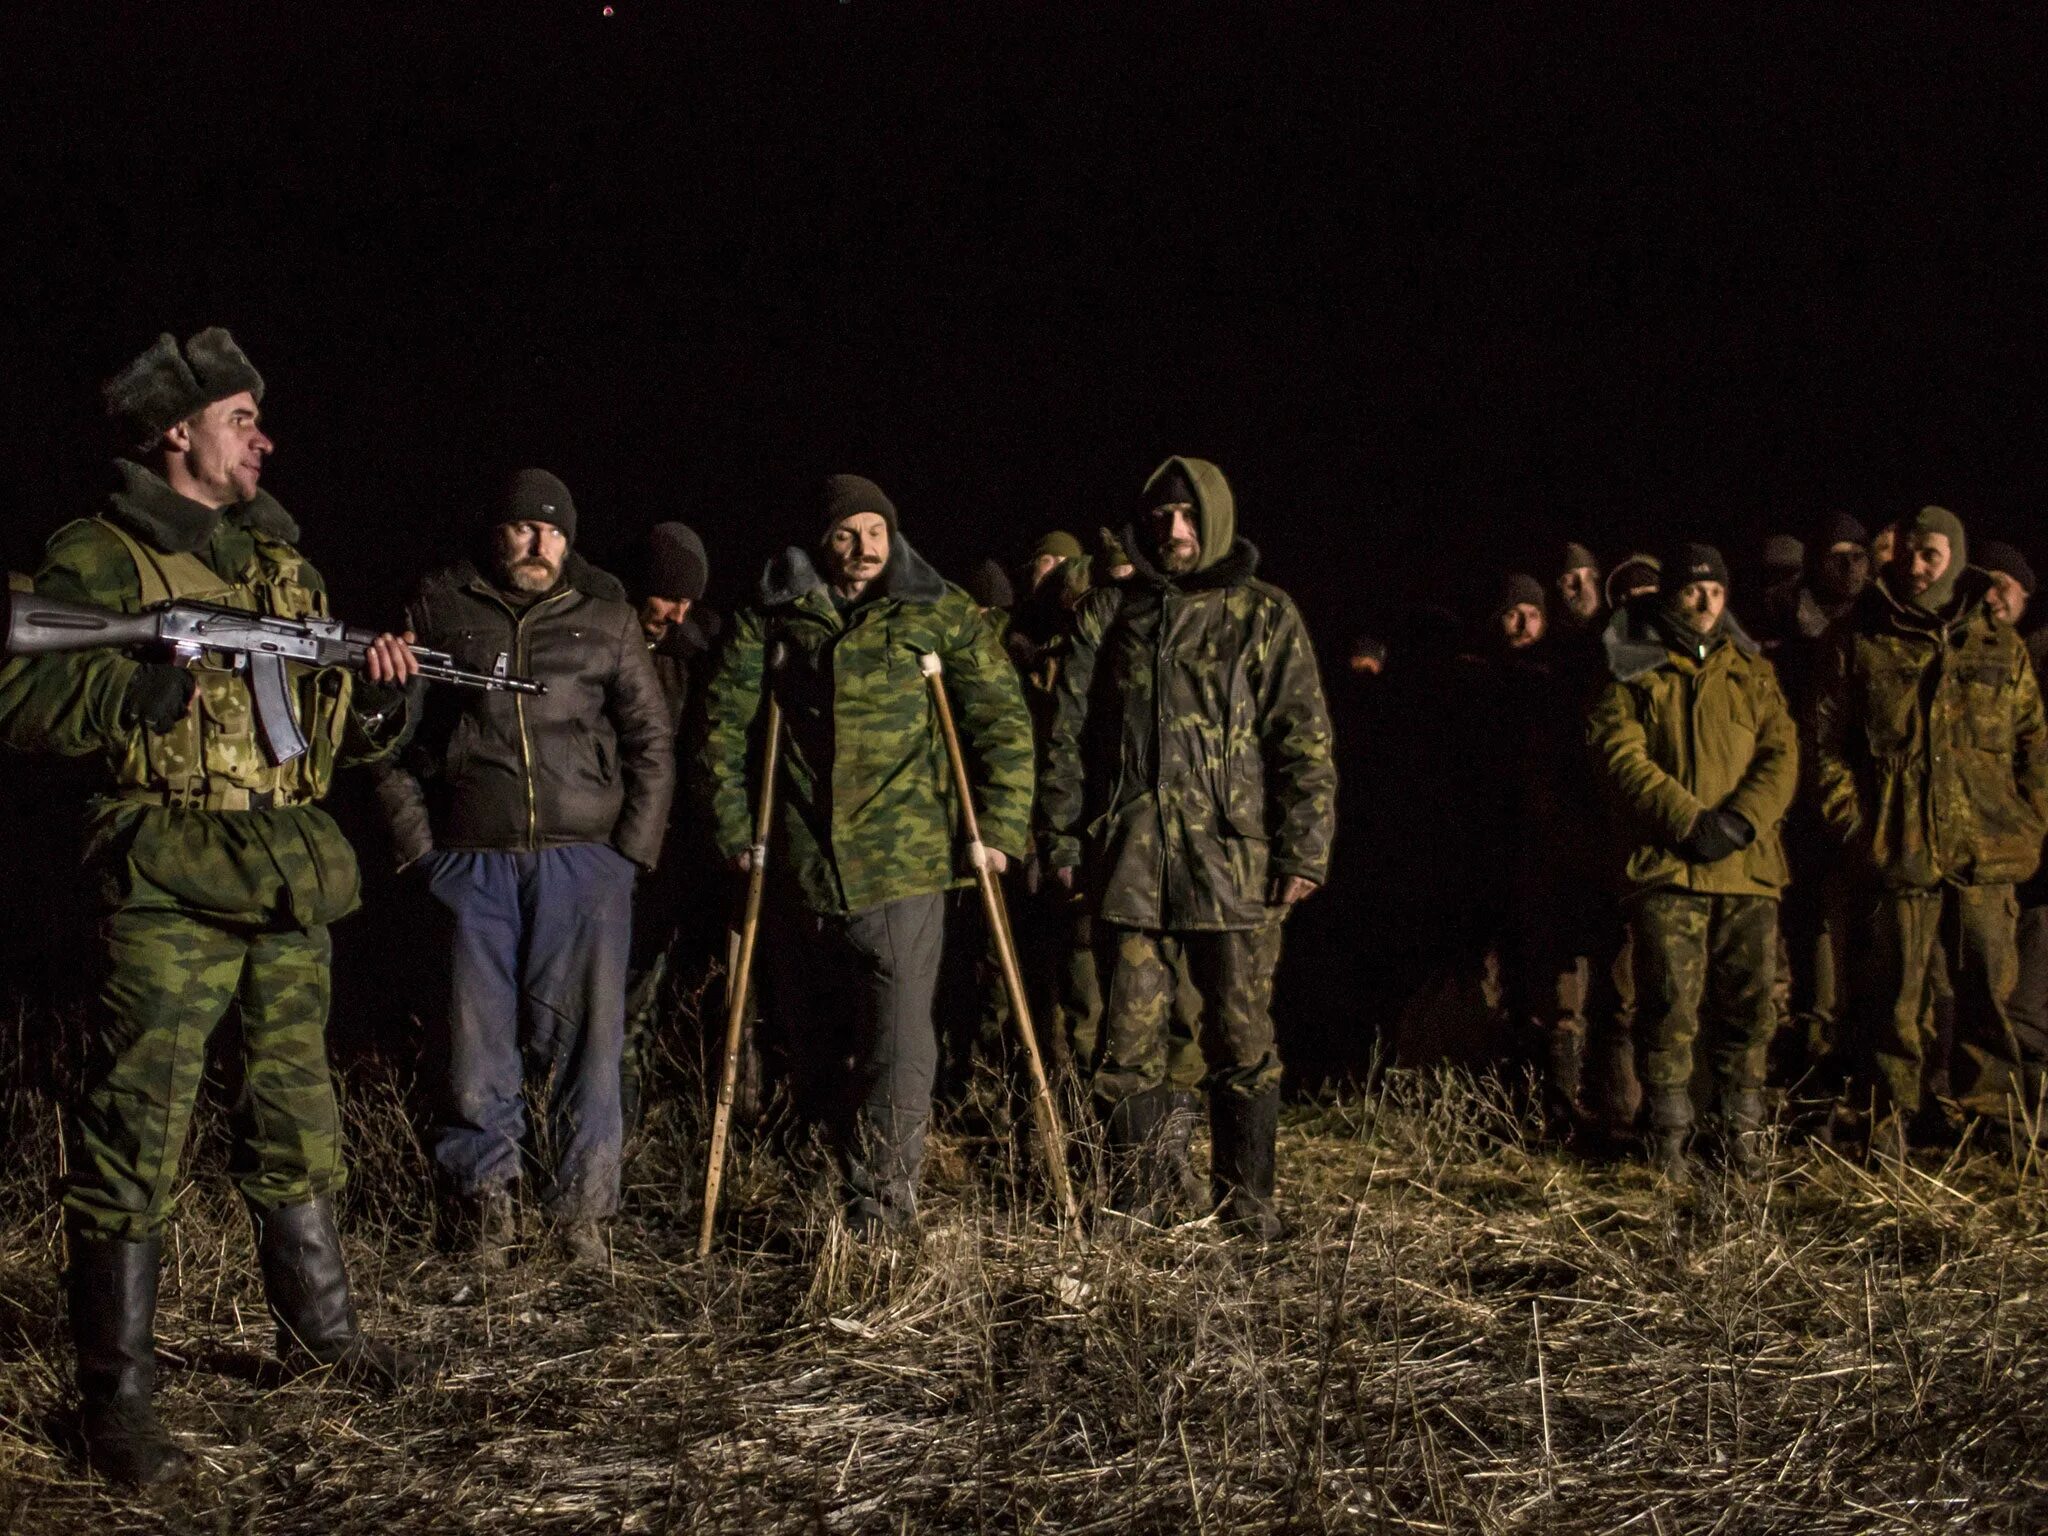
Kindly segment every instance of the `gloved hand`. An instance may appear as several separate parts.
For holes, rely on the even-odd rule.
[[[1716,862],[1751,845],[1756,839],[1756,829],[1740,814],[1724,808],[1702,812],[1681,845],[1680,851],[1692,862],[1705,864]]]
[[[124,726],[142,725],[153,734],[160,735],[170,731],[185,714],[197,689],[197,678],[186,668],[165,663],[146,662],[139,664],[124,693],[121,708],[121,721]]]

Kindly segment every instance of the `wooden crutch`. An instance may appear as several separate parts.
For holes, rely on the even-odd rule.
[[[1024,987],[1001,887],[989,864],[974,807],[972,789],[943,680],[943,663],[936,653],[922,653],[919,665],[928,683],[946,745],[963,818],[969,864],[975,872],[1013,1014],[1019,1028],[1033,1084],[1035,1117],[1048,1174],[1061,1209],[1077,1234],[1082,1231],[1079,1211],[1068,1170],[1065,1139],[1044,1067]]]
[[[781,736],[781,708],[770,686],[767,705],[766,741],[743,915],[736,953],[729,971],[728,1008],[722,1065],[711,1133],[697,1255],[701,1260],[710,1253],[736,1089],[748,994],[764,892],[768,845],[775,806],[776,782]]]

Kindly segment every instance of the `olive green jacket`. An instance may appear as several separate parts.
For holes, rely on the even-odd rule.
[[[704,802],[720,853],[730,859],[753,845],[756,785],[768,686],[781,704],[785,726],[770,867],[792,877],[806,906],[822,914],[843,914],[963,884],[958,802],[941,729],[919,662],[924,653],[938,654],[974,792],[983,843],[1018,858],[1027,851],[1033,786],[1032,731],[1015,670],[972,597],[941,578],[899,534],[867,600],[842,613],[807,553],[793,547],[769,565],[754,605],[735,615],[705,687],[706,723],[692,788]]]
[[[1730,615],[1722,634],[1702,648],[1684,648],[1668,639],[1648,604],[1632,603],[1615,613],[1604,639],[1612,679],[1590,707],[1587,741],[1614,805],[1626,855],[1621,882],[1628,895],[1669,888],[1714,895],[1778,895],[1789,879],[1780,830],[1799,783],[1797,732],[1772,666]],[[1742,816],[1757,833],[1751,845],[1710,863],[1694,862],[1678,849],[1703,811],[1726,808]]]
[[[312,803],[246,811],[179,809],[115,793],[113,777],[143,727],[123,722],[123,700],[138,663],[115,650],[96,650],[13,660],[0,669],[0,741],[17,749],[99,758],[106,764],[106,787],[88,800],[86,856],[108,907],[174,909],[257,926],[312,927],[346,915],[360,900],[354,851],[332,818]],[[285,581],[307,591],[324,611],[325,582],[294,547],[299,529],[268,493],[220,511],[189,501],[145,467],[122,460],[120,484],[100,514],[150,549],[195,555],[217,574],[266,591]],[[141,584],[133,555],[111,529],[90,518],[70,523],[51,537],[34,588],[44,595],[133,613],[141,607]],[[406,705],[368,717],[357,714],[347,676],[332,679],[350,714],[336,759],[314,765],[322,788],[334,765],[382,757],[396,746],[408,724]]]
[[[1992,614],[1985,601],[1988,579],[1973,569],[1961,576],[1950,616],[1928,615],[1895,600],[1881,576],[1829,635],[1818,665],[1812,731],[1816,791],[1824,821],[1857,867],[1886,888],[1926,889],[1943,884],[1986,885],[2023,882],[2038,869],[2048,817],[2048,738],[2040,689],[2022,637]]]
[[[1041,808],[1048,864],[1054,869],[1080,865],[1099,916],[1117,925],[1159,930],[1227,930],[1259,927],[1275,915],[1265,900],[1271,878],[1287,874],[1325,882],[1335,830],[1337,776],[1328,711],[1311,643],[1296,606],[1281,590],[1256,578],[1257,550],[1234,534],[1234,511],[1221,476],[1201,460],[1183,460],[1200,497],[1204,558],[1198,570],[1173,577],[1154,569],[1134,531],[1126,541],[1137,572],[1128,583],[1091,590],[1076,612],[1070,652],[1057,680],[1042,778]]]

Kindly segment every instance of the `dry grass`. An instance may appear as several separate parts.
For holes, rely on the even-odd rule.
[[[610,1274],[579,1277],[537,1257],[488,1282],[430,1248],[422,1167],[389,1079],[367,1068],[349,1083],[359,1170],[347,1211],[358,1297],[370,1326],[433,1350],[446,1364],[440,1385],[382,1402],[316,1383],[265,1385],[249,1369],[269,1343],[245,1226],[209,1143],[182,1204],[165,1285],[163,1409],[203,1458],[191,1484],[148,1499],[121,1498],[82,1478],[52,1438],[67,1379],[47,1157],[14,1156],[0,1200],[0,1530],[60,1532],[951,1531],[1524,1531],[1739,1532],[2038,1531],[2048,1527],[2048,1254],[2041,1173],[1984,1156],[1865,1168],[1812,1148],[1781,1155],[1769,1180],[1673,1193],[1638,1169],[1594,1169],[1534,1147],[1508,1093],[1462,1076],[1391,1076],[1375,1096],[1292,1110],[1282,1132],[1283,1197],[1300,1238],[1266,1256],[1200,1226],[1078,1245],[1009,1205],[969,1144],[939,1139],[921,1247],[865,1250],[848,1244],[816,1176],[743,1150],[727,1243],[708,1267],[691,1261],[697,1110],[668,1105],[639,1156]],[[51,1108],[24,1087],[9,1104],[18,1149],[54,1146]]]

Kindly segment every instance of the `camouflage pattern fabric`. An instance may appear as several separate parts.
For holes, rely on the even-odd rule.
[[[1995,1116],[2006,1112],[2008,1094],[2032,1107],[2042,1068],[2038,1054],[2023,1050],[2008,1013],[2008,1001],[2018,977],[2017,904],[2013,886],[1968,885],[1916,890],[1879,891],[1875,896],[1865,954],[1867,985],[1858,987],[1855,998],[1866,1016],[1867,1068],[1880,1112],[1891,1108],[1909,1117],[1921,1108],[1927,1080],[1945,1065],[1952,1097],[1968,1112]],[[1954,977],[1955,1040],[1947,1062],[1938,1061],[1933,990],[1943,975]]]
[[[1704,1028],[1714,1083],[1722,1095],[1763,1086],[1768,1048],[1775,1025],[1772,991],[1776,944],[1777,902],[1771,897],[1735,895],[1709,895],[1671,889],[1648,892],[1630,903],[1636,1001],[1635,1030],[1642,1063],[1641,1078],[1655,1108],[1685,1099],[1694,1075],[1694,1044]]]
[[[1055,1030],[1083,1092],[1091,1091],[1106,1041],[1103,1023],[1107,1009],[1100,977],[1115,968],[1114,951],[1103,961],[1094,939],[1098,927],[1085,914],[1069,919],[1071,942],[1066,953],[1055,1010]],[[1191,1092],[1199,1089],[1207,1070],[1199,1037],[1205,1008],[1188,964],[1175,964],[1173,1002],[1167,1023],[1165,1081],[1170,1090]],[[1109,931],[1112,946],[1117,933]]]
[[[1271,1012],[1273,981],[1282,946],[1283,924],[1276,916],[1257,928],[1175,933],[1118,928],[1109,936],[1115,959],[1106,1014],[1107,1038],[1092,1086],[1097,1096],[1112,1103],[1169,1084],[1171,1026],[1178,978],[1183,966],[1206,1007],[1199,1045],[1208,1069],[1206,1085],[1212,1092],[1231,1092],[1248,1100],[1278,1089],[1282,1074]]]
[[[133,910],[113,913],[103,924],[105,971],[94,1009],[84,1093],[67,1118],[68,1175],[62,1199],[68,1226],[98,1236],[138,1242],[161,1230],[172,1209],[188,1129],[205,1068],[208,1039],[232,1003],[239,1006],[243,1063],[235,1109],[237,1179],[242,1192],[257,1208],[273,1209],[337,1191],[344,1182],[341,1128],[326,1052],[331,947],[328,931],[242,931],[171,911]]]
[[[820,914],[853,914],[898,899],[966,885],[957,848],[959,816],[946,750],[919,661],[924,653],[939,655],[975,794],[984,844],[1021,859],[1028,846],[1033,777],[1031,729],[1016,673],[971,596],[942,580],[900,535],[867,600],[842,613],[806,552],[792,548],[770,567],[755,605],[735,615],[706,688],[707,725],[695,775],[722,856],[732,858],[751,846],[767,655],[780,644],[784,661],[771,681],[787,722],[771,869],[793,879],[807,908]]]
[[[2048,816],[2048,731],[2039,684],[2020,635],[1992,614],[1984,599],[1989,579],[1973,568],[1958,579],[1955,612],[1946,619],[1900,604],[1880,577],[1832,632],[1821,657],[1812,729],[1820,812],[1854,873],[1891,889],[1930,889],[1942,883],[1995,886],[2025,881],[2039,867]]]
[[[1120,927],[1177,931],[1263,928],[1271,915],[1264,902],[1271,877],[1296,874],[1318,883],[1326,880],[1335,825],[1336,772],[1328,713],[1312,647],[1293,601],[1256,577],[1257,551],[1240,538],[1227,558],[1191,576],[1167,578],[1141,562],[1131,583],[1092,591],[1077,613],[1071,650],[1058,682],[1040,800],[1050,867],[1082,866],[1099,915]]]

